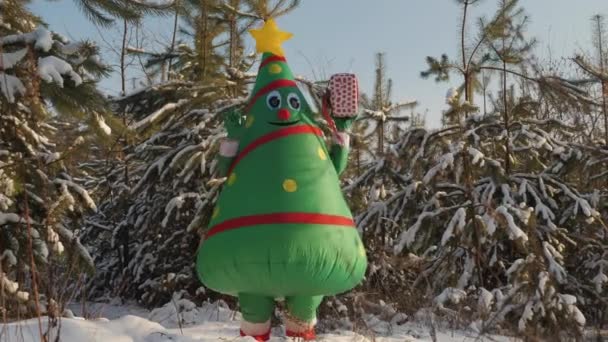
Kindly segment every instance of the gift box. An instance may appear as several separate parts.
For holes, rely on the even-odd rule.
[[[333,117],[353,117],[358,114],[359,94],[358,81],[356,75],[343,73],[345,74],[336,74],[331,77],[329,83],[329,100],[331,107]]]

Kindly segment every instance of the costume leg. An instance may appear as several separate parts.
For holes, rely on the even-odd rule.
[[[251,336],[260,341],[267,341],[270,337],[270,321],[274,308],[274,298],[249,294],[239,294],[239,301],[243,320],[241,324],[241,336]]]
[[[316,338],[315,336],[314,327],[316,324],[316,317],[317,309],[323,298],[323,296],[295,296],[286,298],[287,307],[289,312],[285,323],[287,336],[302,338],[305,340],[312,340]]]

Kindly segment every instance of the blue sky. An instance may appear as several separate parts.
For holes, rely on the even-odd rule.
[[[294,38],[284,44],[287,58],[294,73],[314,79],[340,72],[354,72],[359,76],[362,89],[370,92],[373,86],[374,66],[374,56],[377,51],[386,53],[389,74],[394,84],[393,101],[416,99],[420,104],[418,110],[423,113],[427,111],[427,124],[432,127],[438,125],[446,91],[452,85],[448,83],[437,84],[432,80],[424,80],[419,77],[419,72],[426,67],[425,56],[438,56],[445,53],[454,58],[458,52],[458,22],[461,11],[454,0],[303,0],[301,6],[291,14],[276,20],[283,30],[294,33]],[[546,58],[550,56],[554,59],[571,56],[575,53],[589,50],[591,45],[591,16],[598,13],[608,14],[608,1],[602,0],[522,0],[521,4],[530,16],[529,34],[538,39],[537,55]],[[72,0],[45,1],[34,0],[29,8],[48,22],[53,30],[73,39],[83,39],[100,40],[99,31],[83,17]],[[169,37],[171,26],[168,19],[156,18],[145,21],[145,28],[159,37]],[[497,0],[482,0],[480,5],[475,7],[471,13],[473,17],[493,14]],[[102,82],[103,89],[109,92],[119,88],[118,78],[113,77]],[[117,40],[116,31],[103,29],[105,40]],[[113,57],[108,52],[105,57],[106,62]],[[474,33],[474,24],[468,28]]]

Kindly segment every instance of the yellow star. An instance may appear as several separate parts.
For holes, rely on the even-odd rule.
[[[281,46],[283,42],[291,38],[293,35],[287,32],[281,31],[273,19],[270,19],[266,21],[261,29],[253,29],[249,31],[256,41],[256,48],[258,53],[268,52],[278,56],[284,56],[284,52]]]

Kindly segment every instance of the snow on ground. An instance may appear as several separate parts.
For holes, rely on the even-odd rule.
[[[238,342],[253,342],[252,338],[239,338],[239,314],[231,310],[221,302],[197,307],[190,301],[179,299],[151,312],[133,305],[100,304],[86,303],[87,315],[82,315],[82,305],[76,304],[70,307],[77,316],[61,319],[60,342],[79,342],[83,341],[94,342],[108,341],[115,342],[190,342],[194,341],[201,342],[221,341]],[[362,342],[367,341],[390,342],[409,342],[432,341],[428,327],[417,323],[389,326],[385,323],[374,326],[375,336],[364,336],[351,331],[337,331],[318,335],[318,341],[337,342]],[[0,342],[40,342],[37,319],[0,325]],[[438,331],[437,342],[453,342],[476,341],[476,335],[453,331]],[[273,336],[270,342],[287,341],[282,327],[273,328]],[[504,337],[493,337],[487,340],[505,342],[516,340]],[[43,333],[47,331],[48,319],[42,318]],[[57,327],[51,333],[48,341],[55,341]],[[86,320],[80,316],[94,317],[99,314],[108,318],[91,318]]]

